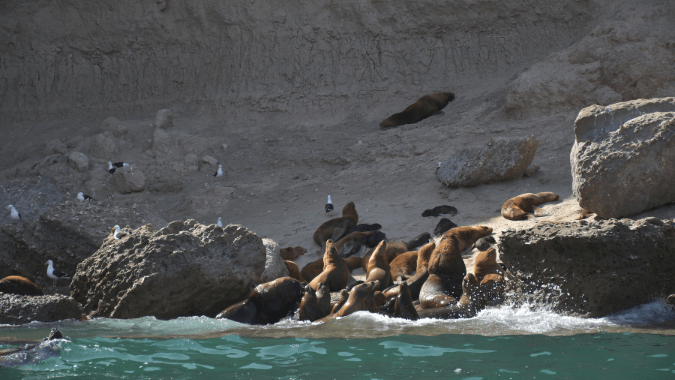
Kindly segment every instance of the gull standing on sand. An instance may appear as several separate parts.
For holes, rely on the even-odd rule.
[[[11,219],[16,220],[21,220],[21,217],[19,213],[13,205],[9,205],[5,208],[10,211],[10,213]]]
[[[215,174],[212,176],[219,177],[223,175],[222,166],[223,165],[219,165],[219,167]]]
[[[117,168],[121,168],[125,166],[129,166],[129,164],[127,163],[121,162],[117,162],[113,163],[108,161],[109,167],[108,171],[112,174],[114,174],[117,169]]]
[[[218,217],[217,225],[220,227],[223,227],[221,219],[221,217]]]
[[[334,207],[331,200],[331,196],[329,194],[328,197],[327,203],[325,207],[325,211],[328,212],[332,211],[334,208]]]
[[[52,279],[53,281],[53,286],[56,286],[56,283],[58,279],[70,279],[71,277],[63,272],[59,271],[59,270],[54,268],[53,266],[53,262],[52,260],[48,260],[44,265],[48,265],[47,273],[48,277]]]
[[[118,234],[120,233],[120,229],[119,225],[115,225],[112,229],[112,230],[114,234],[114,238],[117,240],[119,240]]]
[[[84,192],[79,192],[77,196],[77,199],[83,201],[88,200],[86,201],[90,201],[93,198],[88,195],[82,193]]]

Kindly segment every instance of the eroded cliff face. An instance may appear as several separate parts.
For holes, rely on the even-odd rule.
[[[240,116],[309,115],[319,113],[324,117],[349,113],[352,108],[389,103],[394,97],[418,97],[421,92],[451,89],[501,77],[510,78],[528,64],[577,41],[590,30],[592,21],[599,16],[602,1],[422,1],[273,1],[257,0],[235,1],[85,1],[63,0],[59,1],[3,2],[0,8],[0,115],[6,120],[42,119],[48,115],[59,117],[107,113],[131,115],[167,107],[189,111],[210,111],[236,119]]]

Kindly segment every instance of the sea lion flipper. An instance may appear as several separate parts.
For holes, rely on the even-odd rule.
[[[347,229],[343,226],[342,226],[334,229],[332,235],[330,239],[336,242],[338,241],[339,237],[346,233],[347,231]]]
[[[352,255],[351,253],[353,246],[354,248],[354,243],[353,241],[349,241],[344,244],[339,254],[344,257],[348,257]]]

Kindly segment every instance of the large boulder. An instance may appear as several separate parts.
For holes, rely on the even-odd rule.
[[[162,109],[157,112],[155,120],[155,128],[167,129],[172,127],[174,118],[171,110],[167,109]]]
[[[84,172],[88,169],[89,161],[87,156],[82,153],[78,152],[71,152],[69,156],[69,160],[68,161],[69,165],[76,169],[79,172]]]
[[[265,283],[276,280],[277,278],[290,276],[287,266],[285,264],[283,259],[280,254],[280,248],[276,242],[271,239],[262,239],[266,249],[266,257],[265,268],[260,278],[260,283]]]
[[[124,194],[143,191],[145,188],[145,175],[138,169],[134,170],[131,166],[125,166],[116,170],[113,177],[113,181],[117,190],[121,193]]]
[[[52,322],[67,319],[81,319],[82,307],[73,298],[63,295],[28,296],[0,293],[0,324],[22,324],[36,321],[45,322]]]
[[[675,282],[672,278],[675,271],[675,223],[670,220],[663,221],[656,218],[647,218],[636,221],[625,219],[618,220],[614,219],[589,222],[585,220],[552,224],[541,224],[525,230],[508,230],[502,233],[499,244],[500,258],[521,281],[526,292],[542,293],[540,299],[545,299],[552,303],[554,310],[593,317],[600,317],[650,301],[655,297],[675,292]]]
[[[146,316],[168,319],[184,316],[206,315],[212,317],[227,307],[247,297],[260,278],[265,266],[265,248],[262,239],[242,226],[232,225],[222,228],[215,225],[201,225],[192,219],[185,222],[175,221],[156,232],[150,225],[133,230],[124,230],[120,241],[108,236],[98,251],[79,265],[71,283],[71,295],[84,305],[85,312],[94,317],[132,318]]]
[[[582,109],[575,122],[575,131],[576,139],[570,156],[573,178],[573,193],[581,207],[593,212],[604,218],[616,218],[638,213],[645,210],[675,201],[675,138],[675,98],[639,100],[618,103],[605,107],[595,105]]]
[[[465,148],[459,151],[448,160],[441,164],[436,173],[437,180],[450,187],[470,187],[492,182],[504,181],[521,178],[532,161],[539,144],[533,135],[527,138],[502,139],[495,141],[491,140],[483,146]]]

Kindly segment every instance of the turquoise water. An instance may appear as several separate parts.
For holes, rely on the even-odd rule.
[[[632,310],[600,319],[573,318],[529,307],[503,307],[486,310],[474,318],[454,321],[423,320],[413,322],[360,312],[348,317],[323,324],[287,320],[273,326],[255,327],[203,317],[182,318],[167,321],[145,318],[126,320],[103,319],[0,327],[0,348],[10,347],[26,341],[36,341],[47,335],[51,327],[58,327],[71,341],[61,341],[55,348],[55,356],[43,356],[40,360],[26,359],[27,365],[0,369],[0,379],[38,379],[71,377],[141,379],[149,378],[258,379],[326,379],[453,378],[464,379],[581,378],[614,379],[649,378],[675,378],[675,313],[661,302],[655,302]]]

